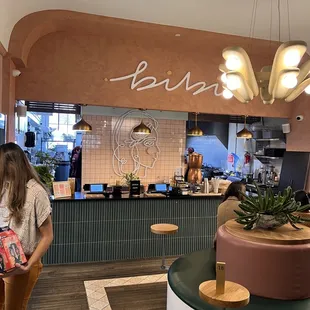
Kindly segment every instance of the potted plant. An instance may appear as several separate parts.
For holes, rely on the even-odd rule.
[[[123,175],[123,180],[126,182],[127,186],[131,187],[130,186],[130,182],[133,180],[139,180],[139,178],[136,174],[132,173],[127,173]]]
[[[266,229],[274,229],[283,225],[289,223],[296,229],[300,229],[294,224],[299,223],[304,223],[308,219],[304,219],[299,216],[294,215],[294,212],[302,212],[308,209],[309,205],[301,207],[299,202],[297,203],[294,198],[294,194],[291,187],[287,187],[282,194],[280,191],[276,197],[271,189],[267,189],[266,194],[263,196],[259,187],[256,183],[255,185],[258,195],[257,197],[249,197],[243,194],[244,199],[239,206],[242,211],[234,210],[237,215],[236,221],[244,226],[244,229],[249,230],[255,227]]]
[[[38,151],[35,156],[38,160],[40,164],[35,166],[34,167],[34,168],[38,174],[41,180],[46,186],[48,189],[52,190],[54,178],[54,172],[59,159],[52,157],[49,153]]]

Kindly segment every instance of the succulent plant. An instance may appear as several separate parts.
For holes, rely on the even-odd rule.
[[[285,224],[289,223],[296,229],[301,229],[294,224],[299,223],[303,223],[310,220],[301,218],[301,217],[293,214],[296,212],[303,212],[309,209],[309,205],[301,206],[300,203],[295,201],[293,192],[291,187],[287,187],[283,192],[284,193],[279,192],[278,195],[274,195],[272,189],[268,188],[265,195],[263,195],[258,185],[255,184],[258,196],[256,197],[249,197],[242,193],[244,200],[238,205],[242,211],[234,210],[237,215],[236,221],[244,226],[244,229],[249,230],[256,226],[260,227],[263,218],[269,215],[269,218],[273,218],[273,222],[277,223],[268,228],[275,228]]]

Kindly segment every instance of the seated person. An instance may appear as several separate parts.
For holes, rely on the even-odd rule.
[[[237,210],[242,211],[239,207],[240,202],[244,199],[243,195],[241,193],[245,194],[246,190],[246,185],[241,182],[234,182],[229,185],[229,186],[226,191],[224,197],[223,202],[219,205],[217,213],[217,229],[228,221],[232,219],[235,219],[237,216],[234,210]],[[216,247],[216,234],[215,236],[214,243],[214,247]]]
[[[309,205],[309,198],[306,192],[302,190],[300,190],[295,192],[295,196],[294,197],[296,202],[300,202],[302,207],[303,206]],[[299,216],[303,219],[308,220],[304,222],[303,225],[310,227],[310,205],[309,208],[306,210],[302,212],[295,212],[294,215]]]
[[[226,191],[224,197],[223,202],[219,205],[217,215],[217,229],[228,221],[228,220],[235,219],[237,216],[234,210],[238,210],[242,211],[239,207],[240,202],[244,199],[241,193],[245,194],[246,190],[245,184],[241,182],[234,182],[229,185],[229,186]]]
[[[303,206],[304,206],[309,204],[309,200],[308,196],[306,192],[302,190],[300,190],[295,192],[295,197],[294,197],[296,202],[300,202],[302,207]],[[310,207],[309,205],[309,209],[303,212],[308,212],[310,211]]]

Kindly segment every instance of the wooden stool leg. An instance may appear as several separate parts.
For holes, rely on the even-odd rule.
[[[166,270],[167,268],[165,264],[165,238],[166,237],[162,236],[162,262],[161,269]]]

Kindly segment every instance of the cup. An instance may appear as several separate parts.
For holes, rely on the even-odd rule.
[[[218,194],[219,190],[219,188],[220,180],[218,179],[212,179],[213,188],[213,192],[216,194]]]
[[[71,195],[73,196],[75,193],[75,178],[68,178],[68,181],[70,184]]]

